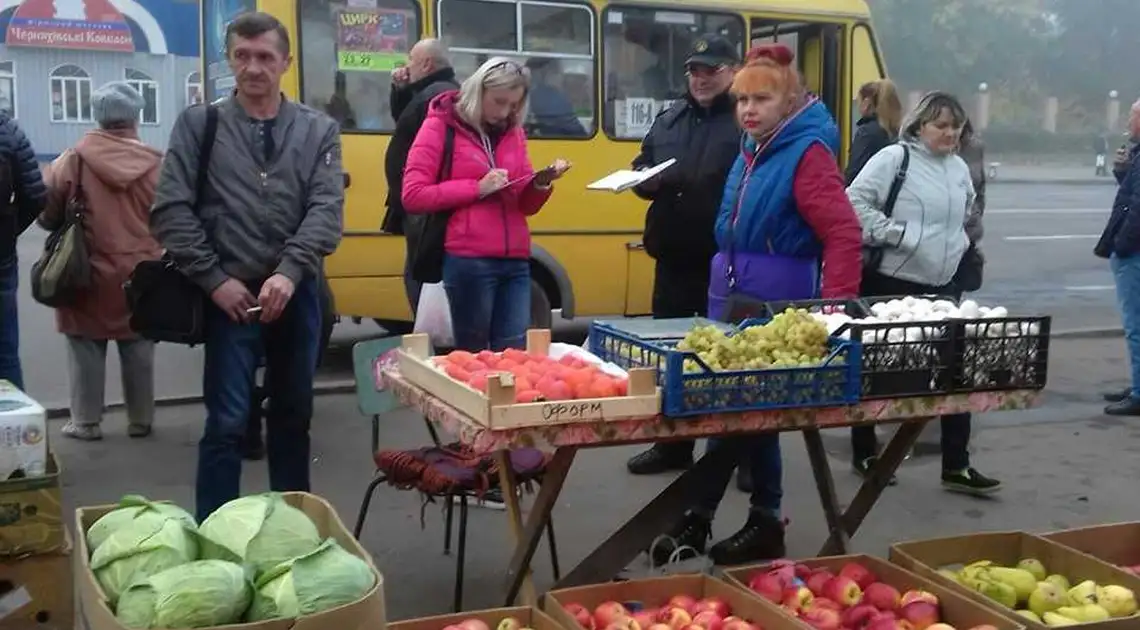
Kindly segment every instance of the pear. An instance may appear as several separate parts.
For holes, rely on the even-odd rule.
[[[1040,582],[1028,598],[1028,609],[1038,616],[1040,616],[1047,612],[1052,612],[1068,604],[1068,599],[1067,594],[1055,585],[1049,582]]]
[[[1016,593],[1018,601],[1024,601],[1028,599],[1037,586],[1038,581],[1033,574],[1026,570],[1002,567],[992,567],[988,569],[988,574],[990,578],[996,581],[1008,584],[1013,587]]]
[[[1017,610],[1016,613],[1021,616],[1027,619],[1037,623],[1043,623],[1042,618],[1037,615],[1037,614],[1030,610]]]
[[[1096,595],[1097,584],[1091,580],[1085,580],[1069,590],[1067,594],[1070,604],[1075,607],[1087,604],[1094,604],[1097,602]]]
[[[1068,618],[1056,613],[1048,612],[1043,615],[1042,619],[1045,624],[1050,627],[1059,627],[1080,625],[1078,621]]]
[[[1046,577],[1044,581],[1052,583],[1062,590],[1068,592],[1072,586],[1069,580],[1065,576],[1057,574],[1052,574]]]
[[[1017,568],[1025,570],[1032,574],[1037,581],[1042,581],[1046,579],[1047,574],[1044,566],[1042,562],[1034,558],[1025,558],[1018,563]]]
[[[1114,618],[1126,617],[1134,614],[1139,610],[1134,593],[1130,589],[1116,585],[1108,585],[1103,587],[1098,587],[1096,595],[1098,604],[1102,607]]]
[[[1079,606],[1062,607],[1056,610],[1056,613],[1065,617],[1082,622],[1087,622],[1104,621],[1112,618],[1105,609],[1096,604],[1086,604]]]
[[[1011,585],[986,579],[973,579],[968,582],[967,586],[1000,604],[1009,608],[1015,608],[1018,601],[1017,594],[1015,590]]]

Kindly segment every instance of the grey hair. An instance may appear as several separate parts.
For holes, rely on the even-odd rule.
[[[953,119],[955,126],[964,127],[968,121],[968,114],[959,100],[954,96],[946,92],[935,91],[925,94],[911,111],[907,114],[902,123],[900,135],[904,138],[913,140],[917,138],[922,126],[933,122],[939,118],[944,110],[948,111]]]
[[[519,111],[511,122],[512,127],[526,120],[529,101],[530,73],[525,66],[506,57],[497,56],[489,59],[461,84],[456,110],[461,119],[476,129],[482,129],[482,102],[485,91],[489,89],[512,89],[522,86],[524,90],[524,96]]]
[[[449,57],[449,51],[446,45],[441,40],[434,38],[425,38],[415,45],[422,46],[435,67],[440,69],[451,67],[451,63]]]

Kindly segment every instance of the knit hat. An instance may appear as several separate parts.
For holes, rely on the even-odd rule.
[[[93,93],[91,99],[94,118],[101,125],[117,122],[137,122],[139,118],[141,109],[145,106],[145,101],[138,91],[125,82],[118,81],[108,83],[102,86]]]

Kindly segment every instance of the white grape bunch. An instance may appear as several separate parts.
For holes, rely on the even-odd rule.
[[[729,335],[714,326],[696,326],[677,344],[676,349],[694,353],[713,371],[729,371],[810,366],[820,364],[829,353],[827,327],[804,309],[789,308],[762,326],[753,326]],[[685,372],[699,372],[704,370],[692,359],[685,361]]]

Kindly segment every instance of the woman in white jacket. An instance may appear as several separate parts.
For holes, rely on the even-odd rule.
[[[934,92],[925,95],[903,122],[899,142],[878,152],[871,158],[846,190],[862,224],[865,252],[878,252],[866,260],[861,292],[865,296],[881,296],[933,294],[960,297],[962,291],[953,280],[971,243],[967,230],[976,197],[969,168],[958,153],[967,116],[960,102],[950,94]],[[942,416],[942,484],[948,490],[978,495],[996,492],[1001,482],[983,475],[971,467],[967,449],[970,432],[970,414]],[[875,467],[877,447],[873,428],[868,426],[852,429],[853,464],[858,474],[866,475]],[[906,160],[906,175],[892,210],[887,207],[892,183]]]

